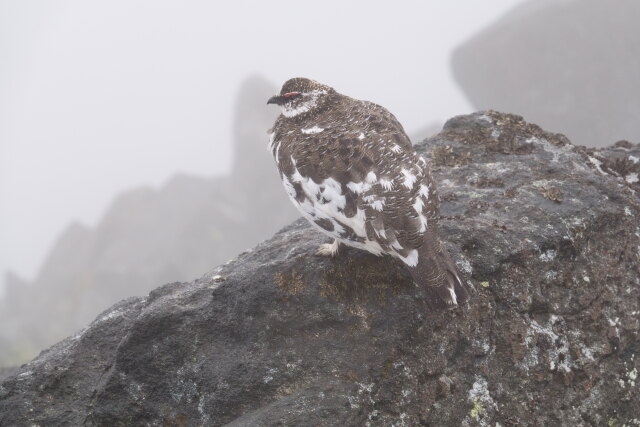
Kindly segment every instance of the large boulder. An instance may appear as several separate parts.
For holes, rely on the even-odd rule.
[[[416,147],[430,158],[442,199],[442,233],[457,264],[478,291],[468,306],[445,312],[430,312],[400,262],[353,249],[344,250],[335,260],[314,256],[316,247],[327,240],[301,219],[258,246],[191,283],[174,283],[158,288],[145,297],[127,299],[104,312],[87,328],[49,349],[0,383],[0,425],[207,425],[258,426],[293,425],[448,425],[635,425],[640,422],[640,323],[640,241],[638,184],[631,175],[638,172],[639,146],[626,143],[601,152],[572,146],[562,135],[548,133],[516,116],[486,112],[450,119],[441,133]]]
[[[475,108],[482,109],[491,108],[521,114],[548,129],[566,134],[576,144],[601,147],[622,139],[640,141],[640,32],[639,28],[640,4],[637,0],[618,0],[614,2],[595,0],[530,0],[519,5],[503,17],[458,47],[453,56],[453,71],[456,79]]]

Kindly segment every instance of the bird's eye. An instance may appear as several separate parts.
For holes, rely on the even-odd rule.
[[[283,95],[284,98],[289,98],[300,95],[302,94],[299,92],[291,92]]]

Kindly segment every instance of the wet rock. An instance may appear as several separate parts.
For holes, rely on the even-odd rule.
[[[154,290],[147,297],[125,300],[100,315],[88,328],[52,347],[0,383],[0,425],[28,424],[51,425],[228,425],[237,426],[320,425],[605,425],[614,418],[617,425],[638,423],[640,400],[640,321],[640,202],[635,184],[606,162],[634,155],[637,145],[593,151],[571,145],[564,136],[546,132],[516,116],[489,111],[450,119],[441,133],[417,147],[426,155],[443,148],[469,160],[432,166],[443,199],[441,228],[449,251],[478,292],[469,305],[449,312],[429,313],[401,263],[347,248],[334,260],[313,255],[325,238],[299,220],[248,252],[191,283],[173,283]],[[561,203],[544,196],[545,187],[562,191]],[[505,185],[481,185],[477,182],[501,182]]]

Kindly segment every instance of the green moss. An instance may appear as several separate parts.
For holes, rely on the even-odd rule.
[[[491,285],[490,284],[488,281],[484,281],[480,283],[482,287],[487,288]]]
[[[608,426],[611,427],[615,426],[617,422],[617,419],[613,418],[610,418],[607,423]]]

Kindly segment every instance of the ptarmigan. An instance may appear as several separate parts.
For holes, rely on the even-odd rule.
[[[439,203],[435,185],[424,159],[415,152],[402,126],[393,115],[381,106],[342,95],[330,87],[306,78],[292,78],[284,84],[280,94],[269,99],[267,103],[280,105],[282,112],[271,131],[269,148],[273,155],[288,195],[304,217],[321,231],[334,239],[334,243],[322,245],[317,252],[322,255],[336,255],[341,243],[379,255],[388,254],[399,259],[406,264],[415,282],[424,289],[430,304],[436,307],[453,307],[467,300],[472,289],[463,278],[440,241],[437,230]]]

